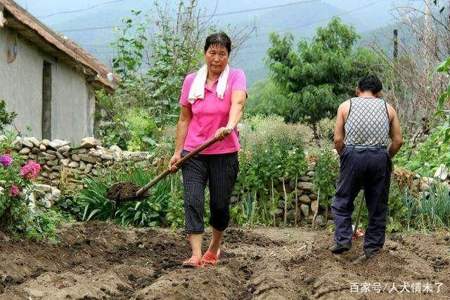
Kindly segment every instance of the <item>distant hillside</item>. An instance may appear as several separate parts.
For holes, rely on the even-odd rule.
[[[378,1],[362,0],[327,0],[307,1],[303,4],[293,0],[226,0],[219,0],[215,1],[207,0],[200,0],[200,4],[204,9],[204,14],[220,13],[231,13],[213,18],[219,29],[230,25],[240,28],[244,26],[256,26],[256,31],[248,40],[243,48],[239,50],[232,63],[244,69],[248,76],[249,84],[266,77],[267,71],[264,62],[264,58],[269,45],[269,33],[274,32],[284,33],[291,32],[296,39],[312,37],[317,27],[326,25],[333,16],[339,16],[345,22],[354,26],[358,32],[364,32],[365,41],[369,33],[373,33],[376,29],[386,27],[392,20],[390,9],[394,3],[405,2],[409,0],[382,0]],[[107,64],[110,64],[113,52],[109,45],[115,37],[112,27],[120,25],[122,19],[130,14],[131,9],[137,9],[152,14],[153,5],[151,0],[127,0],[85,11],[76,14],[56,15],[42,20],[56,30],[62,32],[98,57]],[[257,9],[259,8],[286,4],[293,3],[295,4],[273,9]],[[86,5],[96,5],[103,2],[96,0],[88,1]],[[61,2],[56,9],[47,10],[51,12],[63,10]],[[48,4],[50,0],[41,0],[43,5]],[[41,8],[39,12],[41,16],[45,14]],[[244,13],[234,13],[243,9]],[[175,1],[165,3],[177,3]]]

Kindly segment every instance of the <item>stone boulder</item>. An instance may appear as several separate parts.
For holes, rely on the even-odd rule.
[[[97,146],[101,146],[101,142],[93,137],[86,137],[81,140],[80,147],[83,148],[89,149],[92,148],[96,148]]]

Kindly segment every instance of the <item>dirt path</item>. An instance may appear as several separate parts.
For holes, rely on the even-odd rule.
[[[0,242],[0,299],[7,299],[450,299],[450,233],[430,235],[396,235],[389,238],[383,253],[363,264],[350,264],[361,251],[361,241],[357,241],[349,253],[339,257],[330,255],[327,249],[332,238],[331,233],[323,231],[316,232],[305,229],[286,229],[262,228],[249,230],[231,229],[227,232],[223,250],[224,256],[217,268],[206,268],[198,270],[181,269],[178,263],[189,254],[188,245],[181,233],[167,230],[126,230],[107,223],[72,224],[62,230],[60,243],[54,245],[25,242]]]

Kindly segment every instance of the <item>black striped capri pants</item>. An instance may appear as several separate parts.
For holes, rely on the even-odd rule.
[[[207,183],[210,191],[210,210],[211,214],[209,223],[215,230],[224,231],[227,227],[230,219],[229,212],[230,199],[239,170],[238,153],[230,153],[228,154],[206,155],[196,155],[182,165],[182,171],[184,190],[185,228],[186,233],[198,234],[204,232],[204,214],[205,190]],[[183,151],[182,157],[190,152]]]

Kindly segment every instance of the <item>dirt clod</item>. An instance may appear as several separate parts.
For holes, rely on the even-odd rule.
[[[117,183],[113,185],[107,190],[106,197],[111,200],[116,201],[117,203],[134,200],[141,200],[147,197],[148,197],[148,192],[144,193],[141,197],[137,197],[136,194],[140,187],[135,184],[131,182],[120,182],[122,183]]]

